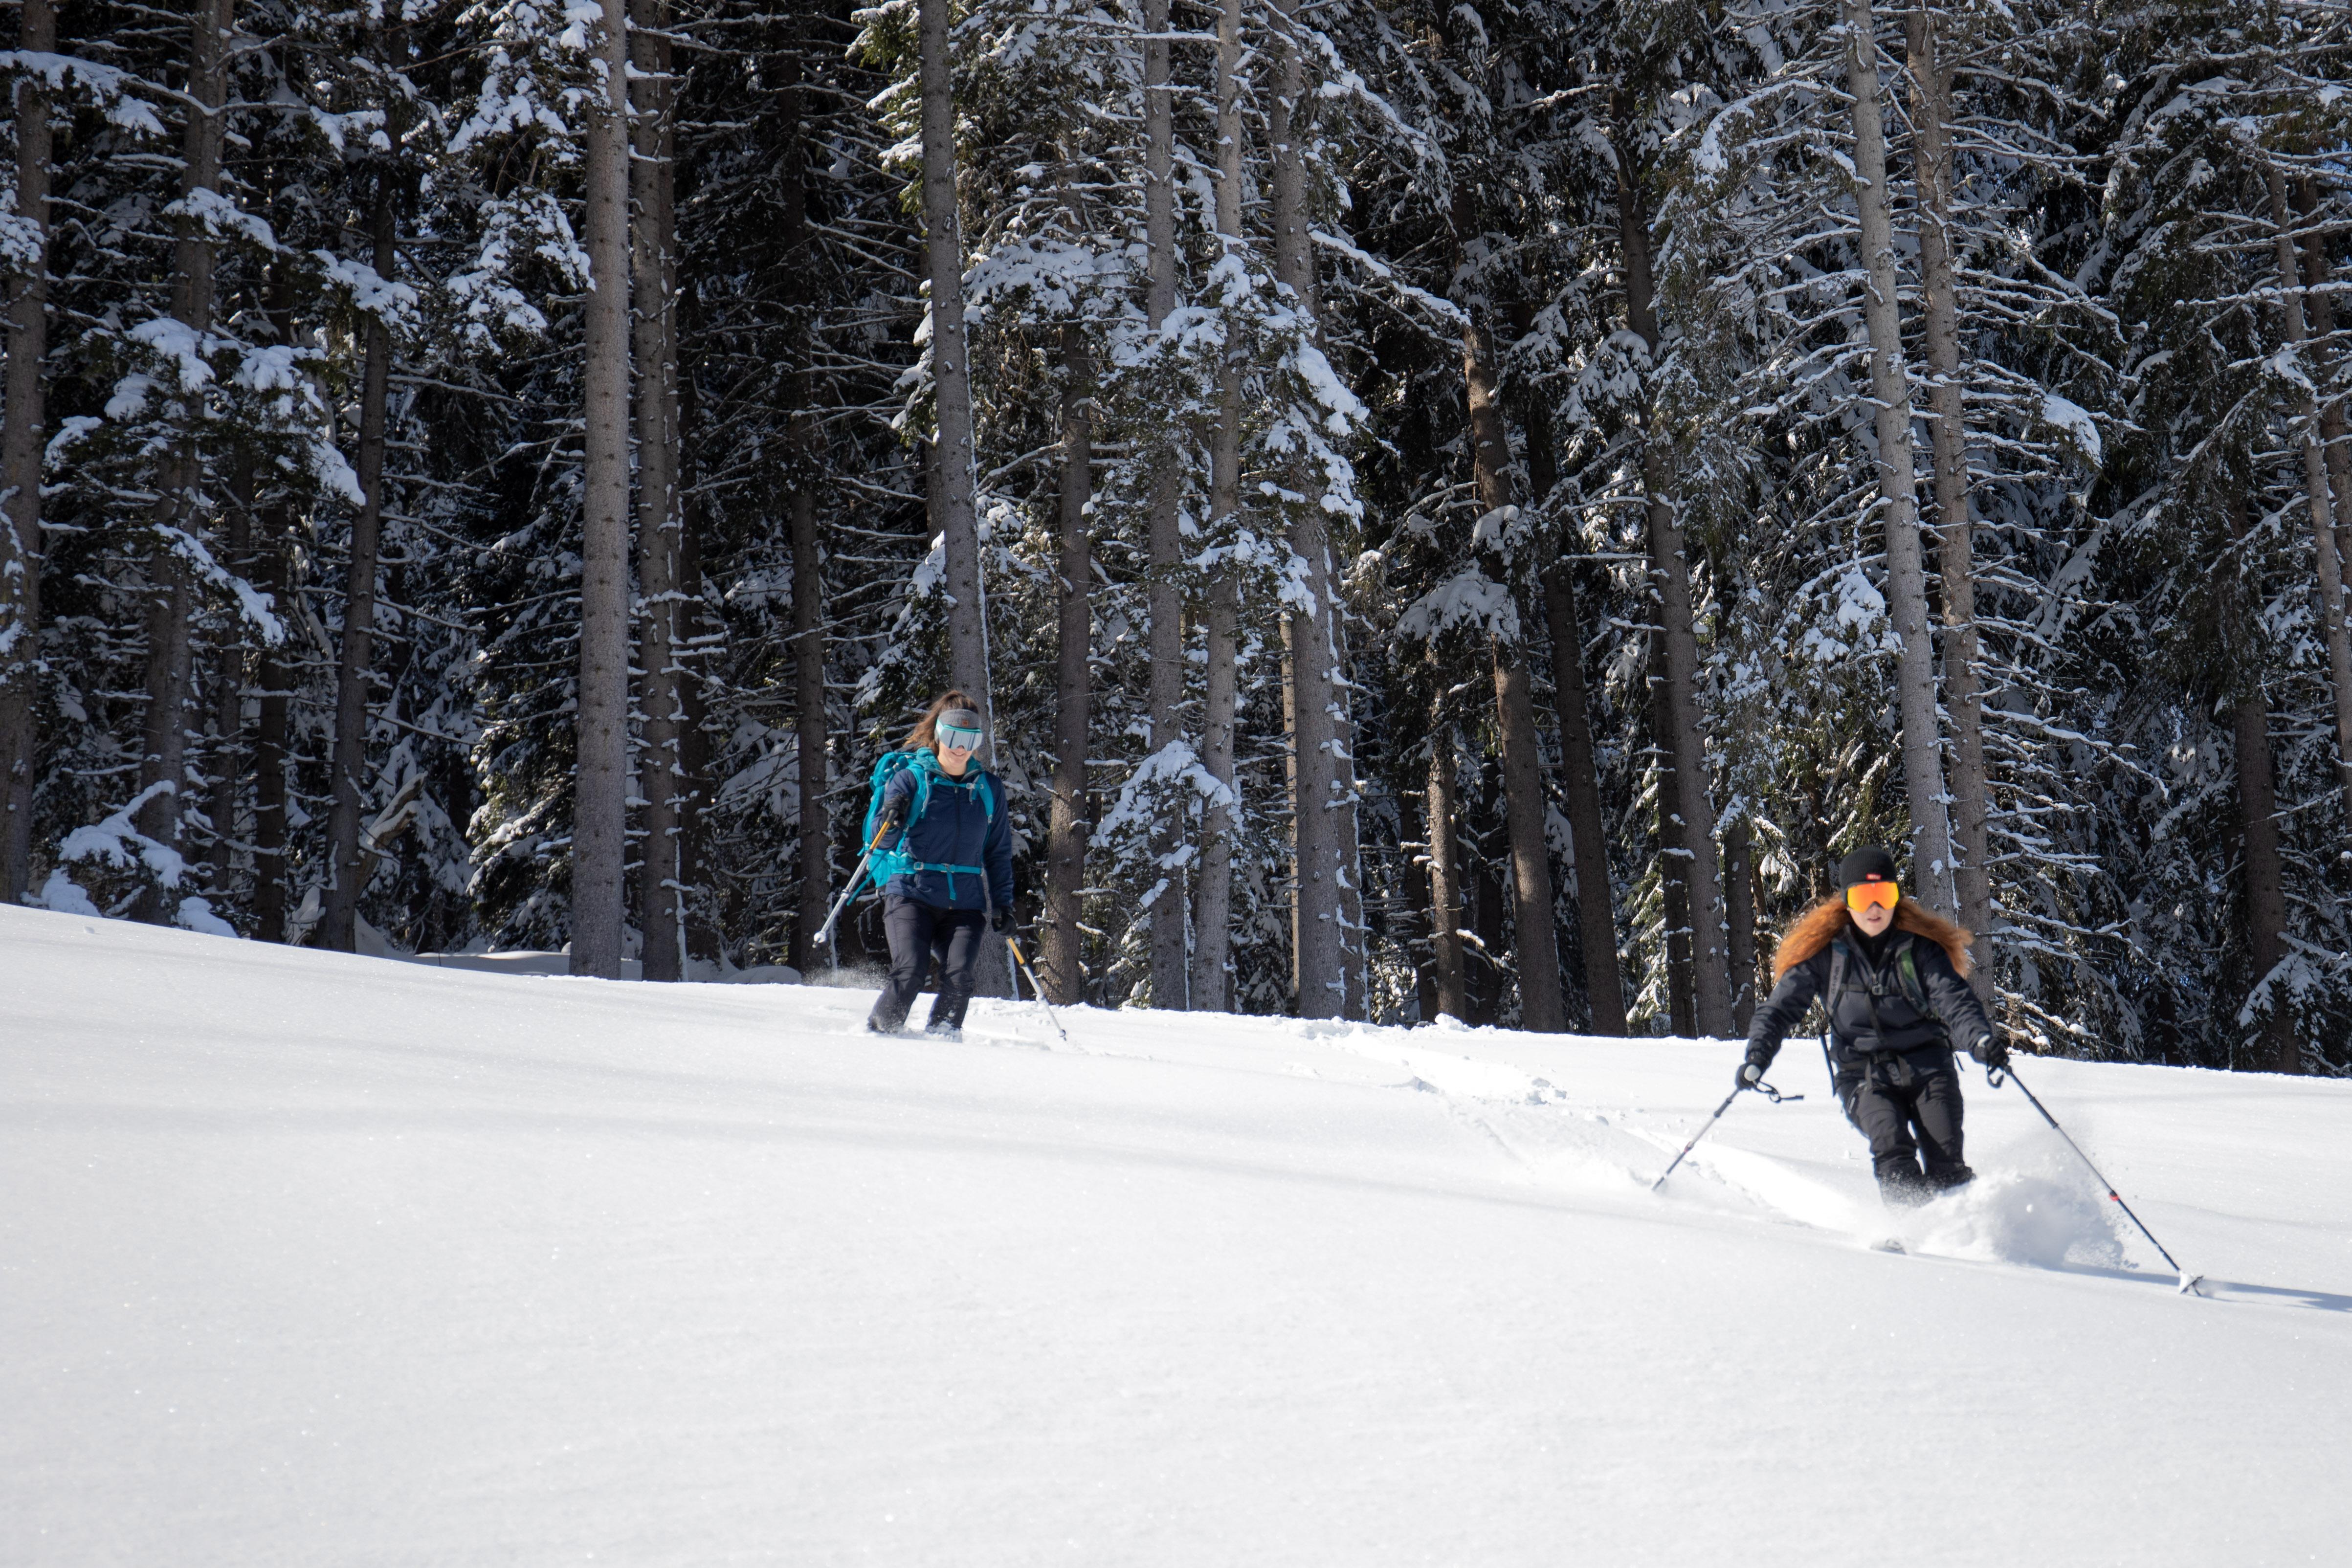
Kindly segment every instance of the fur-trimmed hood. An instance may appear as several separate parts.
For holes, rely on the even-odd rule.
[[[1775,982],[1790,968],[1821,953],[1853,924],[1842,893],[1820,904],[1799,918],[1781,938],[1772,958],[1772,971]],[[1933,941],[1943,949],[1960,978],[1967,979],[1970,970],[1969,949],[1974,935],[1963,928],[1938,916],[1906,896],[1897,898],[1892,928],[1908,932]]]

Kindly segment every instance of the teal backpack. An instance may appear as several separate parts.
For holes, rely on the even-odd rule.
[[[880,816],[888,785],[900,772],[913,770],[915,781],[909,814],[896,849],[873,849],[868,860],[868,876],[876,889],[884,888],[894,876],[929,871],[946,874],[951,898],[957,873],[985,877],[982,867],[917,862],[906,852],[907,835],[926,811],[936,766],[918,766],[918,758],[929,758],[929,751],[891,751],[877,758],[869,779],[869,807],[864,821],[863,840],[871,846],[882,821]],[[983,770],[978,770],[976,781],[988,820],[992,824],[1000,809],[992,778]]]

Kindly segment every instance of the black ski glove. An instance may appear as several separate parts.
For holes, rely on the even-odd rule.
[[[1985,1035],[1970,1047],[1970,1054],[1976,1061],[1990,1071],[2005,1070],[2010,1064],[2011,1051],[1997,1035]]]
[[[989,925],[992,934],[1006,935],[1013,931],[1014,924],[1012,911],[1008,908],[992,907],[989,913]]]
[[[1742,1062],[1736,1073],[1736,1091],[1752,1090],[1761,1080],[1764,1070],[1763,1065],[1752,1060],[1748,1060]]]

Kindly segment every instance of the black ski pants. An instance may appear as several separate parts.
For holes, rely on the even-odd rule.
[[[890,957],[888,982],[874,1005],[869,1019],[874,1026],[891,1032],[902,1028],[936,958],[940,967],[939,988],[927,1021],[929,1029],[961,1029],[973,988],[975,967],[988,929],[983,911],[941,908],[894,894],[885,899],[884,921]]]
[[[1939,1047],[1927,1051],[1874,1053],[1842,1062],[1835,1077],[1836,1089],[1849,1120],[1869,1141],[1874,1175],[1888,1203],[1915,1206],[1936,1193],[1966,1184],[1974,1174],[1963,1161],[1963,1099],[1951,1051]]]

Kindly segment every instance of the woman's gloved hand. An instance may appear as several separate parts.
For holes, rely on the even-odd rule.
[[[1736,1073],[1736,1090],[1751,1090],[1761,1081],[1764,1070],[1763,1065],[1752,1060],[1747,1060],[1742,1062]]]
[[[1989,1034],[1982,1037],[1969,1048],[1969,1053],[1976,1061],[1991,1071],[2008,1068],[2011,1052],[1997,1035]]]
[[[1012,911],[1008,908],[992,907],[988,915],[989,926],[992,932],[998,935],[1004,935],[1013,932],[1014,923]]]

